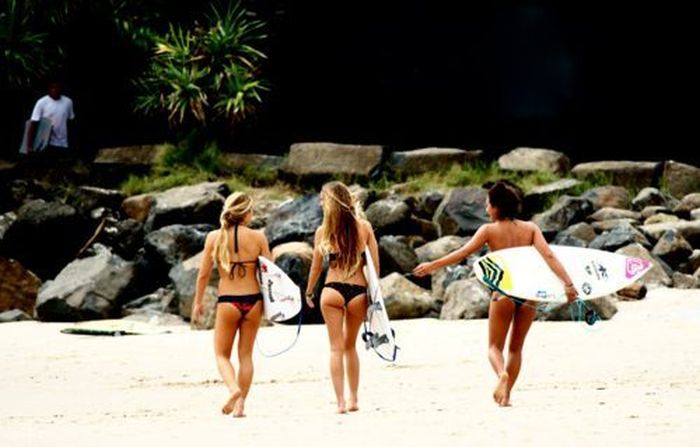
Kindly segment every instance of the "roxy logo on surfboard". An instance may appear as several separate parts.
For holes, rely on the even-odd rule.
[[[626,260],[625,277],[630,278],[635,277],[638,273],[647,269],[650,265],[650,261],[644,259],[636,258],[627,258]]]

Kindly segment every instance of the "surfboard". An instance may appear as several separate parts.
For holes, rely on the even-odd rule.
[[[548,302],[567,302],[563,283],[553,272],[534,246],[523,246],[494,251],[479,258],[474,264],[474,271],[478,279],[488,287],[496,289],[509,296],[530,300]],[[652,266],[650,261],[595,249],[550,245],[551,248],[571,278],[581,300],[588,300],[608,295],[628,286],[644,275]]]
[[[258,257],[259,263],[259,280],[261,292],[263,296],[264,312],[266,319],[272,322],[279,322],[291,319],[301,311],[302,305],[300,288],[284,271],[270,260],[263,257]]]
[[[372,348],[380,358],[393,363],[396,359],[398,347],[396,345],[394,332],[391,326],[384,302],[379,280],[369,248],[365,248],[366,263],[364,270],[368,285],[368,306],[364,331],[362,337],[365,342],[366,350]]]
[[[51,134],[52,126],[50,120],[46,118],[43,118],[38,121],[36,132],[31,149],[27,145],[28,136],[32,120],[27,120],[25,123],[23,138],[19,150],[20,153],[26,155],[33,152],[42,152],[48,145]]]
[[[176,325],[164,326],[149,324],[148,322],[124,319],[109,319],[105,320],[95,320],[79,322],[63,329],[59,332],[67,334],[90,335],[116,336],[125,335],[143,335],[164,334],[180,332],[185,332],[190,330],[188,325]]]

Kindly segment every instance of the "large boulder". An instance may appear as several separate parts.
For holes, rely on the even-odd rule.
[[[155,202],[155,195],[151,193],[146,193],[133,196],[127,198],[123,201],[121,206],[123,211],[128,217],[137,221],[140,223],[145,223]]]
[[[429,242],[415,249],[415,252],[417,256],[418,262],[426,262],[435,260],[461,247],[468,242],[470,238],[466,238],[452,235],[448,236],[444,236],[434,241]]]
[[[696,192],[685,195],[680,202],[673,208],[673,212],[680,216],[685,218],[689,218],[692,211],[700,208],[700,192]]]
[[[143,225],[139,222],[130,218],[125,220],[121,220],[107,219],[106,223],[98,239],[99,242],[111,248],[114,253],[125,259],[134,259],[138,251],[144,244],[144,232]]]
[[[638,243],[646,247],[651,247],[650,243],[644,235],[638,230],[628,223],[622,223],[611,230],[603,233],[597,237],[589,244],[589,248],[611,251],[614,251],[620,248],[633,243]]]
[[[300,143],[292,144],[286,161],[282,168],[283,171],[297,177],[345,175],[364,177],[369,177],[379,166],[382,160],[383,148],[377,145],[353,145],[319,142],[317,143]]]
[[[672,267],[677,267],[682,263],[687,261],[693,252],[693,250],[689,243],[681,236],[679,234],[677,230],[669,229],[663,234],[654,247],[652,251],[653,254],[659,257]]]
[[[440,229],[439,236],[454,235],[471,235],[482,225],[491,221],[485,209],[485,205],[487,197],[487,190],[477,187],[468,187],[466,188],[457,188],[450,191],[445,198],[436,211],[433,219]]]
[[[203,248],[207,233],[215,228],[209,225],[181,225],[177,224],[164,227],[156,231],[147,234],[144,241],[144,246],[149,257],[157,262],[168,270],[174,266],[200,252]]]
[[[569,170],[570,162],[567,156],[560,152],[549,149],[527,148],[517,148],[499,157],[498,161],[500,168],[504,170],[521,171],[532,171],[553,172],[559,174],[566,174]]]
[[[658,189],[653,187],[646,187],[641,189],[632,201],[632,205],[635,210],[642,210],[647,207],[652,206],[661,206],[669,208],[673,208],[678,202],[676,199],[662,192]]]
[[[411,272],[418,263],[417,257],[414,251],[410,246],[406,236],[382,236],[379,240],[380,267],[385,274],[393,272],[406,273]]]
[[[396,234],[405,234],[412,229],[409,224],[411,216],[411,210],[407,203],[398,196],[394,196],[386,199],[379,200],[371,204],[367,209],[365,213],[368,219],[377,235]]]
[[[588,178],[603,175],[608,177],[613,185],[629,187],[635,188],[649,186],[657,186],[660,178],[664,163],[633,161],[599,161],[597,162],[588,162],[579,164],[573,167],[572,172],[577,178]]]
[[[489,291],[476,279],[465,279],[455,281],[450,284],[445,291],[444,296],[444,303],[441,310],[440,319],[452,320],[459,319],[474,319],[487,318],[489,309],[490,297]]]
[[[440,303],[444,303],[444,297],[445,291],[449,285],[456,281],[466,279],[470,277],[473,270],[471,265],[457,264],[438,269],[431,274],[431,290],[432,294]]]
[[[599,209],[592,214],[587,218],[590,220],[597,221],[601,221],[617,219],[630,219],[638,221],[641,220],[641,213],[629,210],[613,208],[609,207],[605,207]]]
[[[0,253],[9,258],[15,259],[43,279],[51,278],[76,256],[82,246],[90,237],[92,233],[87,221],[78,214],[74,208],[59,202],[49,202],[39,199],[24,204],[17,212],[17,217],[6,230],[4,236],[0,242]]]
[[[680,198],[688,194],[700,191],[700,168],[694,166],[673,161],[666,162],[663,174],[663,182],[667,187],[670,193],[675,197]]]
[[[102,188],[94,186],[79,186],[72,197],[75,208],[82,213],[87,213],[94,209],[102,207],[113,210],[118,210],[125,198],[121,191]]]
[[[438,207],[445,197],[445,194],[439,191],[424,191],[417,198],[414,213],[421,218],[432,220]]]
[[[272,211],[268,217],[268,222],[264,231],[270,245],[272,247],[285,242],[300,241],[312,242],[316,228],[321,224],[323,215],[319,200],[318,194],[308,194],[303,197],[285,202]]]
[[[567,239],[574,238],[583,241],[586,245],[592,241],[597,237],[596,233],[593,227],[589,224],[585,222],[580,222],[565,229],[558,233],[554,243],[557,244],[557,240]],[[561,244],[564,245],[572,245],[570,244]]]
[[[196,283],[203,252],[201,252],[175,265],[169,272],[169,276],[175,288],[176,296],[179,306],[179,315],[187,319],[191,319],[191,311],[196,290]],[[204,313],[202,318],[198,321],[192,323],[193,327],[200,329],[210,329],[214,327],[219,277],[217,268],[212,268],[210,278],[205,290],[203,298]]]
[[[651,269],[640,278],[637,282],[642,284],[650,288],[665,286],[670,286],[672,282],[671,278],[664,268],[660,259],[654,256],[645,248],[641,244],[633,243],[614,251],[616,253],[635,258],[639,258],[651,261],[652,265]]]
[[[593,206],[593,210],[597,210],[601,208],[608,207],[623,209],[629,209],[631,204],[629,191],[625,187],[610,185],[605,186],[601,186],[590,189],[581,194],[581,198],[589,200]]]
[[[41,282],[39,278],[17,261],[0,257],[0,312],[13,309],[17,309],[32,314]]]
[[[537,319],[547,321],[585,321],[585,315],[586,309],[579,302],[568,304],[549,303],[544,306],[540,306]],[[617,313],[618,309],[615,303],[616,299],[615,294],[585,301],[586,307],[595,311],[601,320],[609,320]]]
[[[639,221],[634,219],[624,218],[614,219],[598,221],[593,221],[590,226],[597,232],[601,233],[604,232],[608,232],[622,225],[630,225],[634,227],[639,226]]]
[[[661,223],[679,222],[682,220],[673,214],[657,213],[644,220],[643,225],[648,226],[646,225],[651,225]]]
[[[45,283],[39,291],[36,303],[36,315],[43,321],[76,321],[93,319],[112,318],[119,315],[121,305],[134,277],[134,264],[113,254],[106,247],[97,247],[95,255],[74,261],[65,267],[56,278]]]
[[[219,219],[225,198],[230,192],[227,185],[223,182],[206,182],[200,184],[176,187],[154,195],[154,203],[150,208],[149,215],[145,224],[145,230],[149,232],[168,225],[177,224],[209,224],[219,226]]]
[[[537,186],[531,189],[524,195],[523,202],[524,213],[528,215],[542,211],[548,202],[554,198],[562,195],[572,193],[582,183],[579,180],[567,178],[558,180],[554,182],[543,185]]]
[[[5,323],[32,320],[31,316],[25,312],[21,310],[17,309],[8,310],[0,313],[0,323]]]
[[[127,316],[136,314],[169,313],[178,313],[179,308],[176,293],[174,289],[170,287],[162,287],[153,292],[128,302],[122,306],[122,315]]]
[[[427,290],[421,288],[410,281],[402,275],[398,273],[393,273],[380,280],[380,286],[383,292],[386,309],[390,319],[420,318],[428,314],[432,307],[434,299]]]
[[[388,164],[390,169],[399,176],[404,176],[420,174],[426,172],[444,171],[449,169],[454,165],[460,166],[468,162],[478,160],[484,151],[478,150],[470,151],[453,148],[440,148],[432,147],[405,151],[393,152],[390,157]]]
[[[685,289],[691,289],[698,288],[700,283],[693,275],[686,274],[678,272],[674,272],[672,276],[673,286],[674,288]]]
[[[562,196],[557,201],[550,209],[542,213],[534,215],[531,221],[535,222],[546,236],[551,237],[556,233],[574,224],[584,220],[587,215],[589,215],[592,209],[591,203],[586,199],[577,198],[568,196]]]
[[[99,149],[93,163],[100,165],[123,165],[132,167],[135,166],[151,166],[156,164],[164,155],[168,149],[168,145],[142,145],[135,146],[108,148]]]
[[[657,241],[667,230],[671,229],[675,230],[685,239],[690,243],[693,248],[700,248],[700,220],[690,221],[670,222],[640,226],[640,230]]]

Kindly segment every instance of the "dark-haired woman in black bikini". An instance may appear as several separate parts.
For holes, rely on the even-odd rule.
[[[271,257],[265,233],[248,228],[247,224],[252,220],[253,201],[247,194],[238,192],[231,195],[226,199],[220,219],[221,229],[208,233],[197,279],[196,291],[192,311],[192,320],[200,318],[203,312],[203,299],[213,265],[217,265],[219,275],[218,294],[214,335],[214,347],[218,369],[230,393],[222,409],[223,414],[232,414],[236,417],[244,416],[244,405],[252,382],[253,372],[252,352],[262,313],[262,297],[256,275],[258,256]],[[234,340],[238,331],[239,337],[238,348],[239,370],[237,376],[230,359]]]
[[[360,216],[361,211],[348,188],[340,182],[330,182],[322,188],[321,199],[324,215],[322,225],[316,230],[314,253],[306,295],[308,306],[313,307],[313,291],[321,273],[324,256],[328,259],[329,267],[320,300],[321,310],[327,327],[331,349],[330,362],[331,378],[336,396],[338,413],[358,410],[359,367],[359,358],[356,349],[356,339],[367,310],[367,281],[362,270],[365,262],[364,251],[368,246],[376,264],[375,269],[379,272],[377,243],[371,225]],[[344,392],[346,375],[349,389],[349,399],[346,401]]]

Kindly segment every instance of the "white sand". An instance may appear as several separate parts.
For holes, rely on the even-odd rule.
[[[324,326],[306,326],[295,349],[277,358],[266,358],[255,352],[256,377],[247,404],[248,417],[236,420],[218,413],[227,395],[213,363],[211,331],[168,335],[101,337],[66,335],[58,332],[66,324],[12,323],[0,325],[0,358],[3,362],[0,389],[0,446],[98,446],[260,445],[397,446],[412,445],[573,445],[700,445],[700,291],[657,289],[641,302],[619,303],[619,312],[611,321],[599,323],[592,330],[583,324],[536,322],[527,340],[523,370],[513,395],[513,408],[497,408],[490,395],[496,380],[486,358],[486,320],[466,321],[411,320],[394,322],[401,350],[398,363],[390,366],[362,348],[361,412],[337,416],[328,372],[328,344]],[[269,349],[282,346],[296,330],[291,327],[262,328],[258,339]]]

